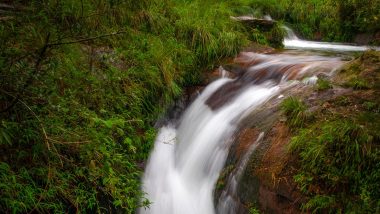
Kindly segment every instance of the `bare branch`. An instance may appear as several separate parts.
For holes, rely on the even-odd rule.
[[[48,44],[49,47],[62,45],[71,44],[80,43],[93,40],[106,37],[122,34],[126,33],[126,31],[119,31],[117,32],[116,32],[108,34],[101,35],[93,37],[81,39],[72,41],[64,42],[54,43]]]

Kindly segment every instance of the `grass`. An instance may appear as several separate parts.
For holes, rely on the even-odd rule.
[[[281,104],[281,108],[287,117],[287,122],[290,127],[302,127],[308,118],[308,116],[306,112],[307,108],[307,107],[301,100],[294,97],[287,97]]]
[[[356,90],[369,89],[370,87],[367,81],[363,78],[356,76],[352,77],[345,85],[345,86],[351,87]]]
[[[307,210],[312,210],[315,212],[319,210],[335,210],[338,212],[363,212],[364,210],[374,212],[378,209],[378,200],[380,195],[377,190],[379,188],[377,180],[380,178],[380,172],[378,167],[378,163],[380,155],[379,151],[376,147],[375,137],[353,121],[347,120],[331,120],[321,124],[317,123],[305,129],[301,129],[298,135],[292,138],[290,146],[290,151],[300,155],[301,169],[299,173],[295,178],[296,182],[300,185],[302,191],[311,196],[310,199],[303,207]],[[366,194],[366,198],[362,198],[362,194]]]
[[[329,80],[323,79],[318,79],[316,87],[318,91],[322,91],[332,88],[332,86]]]

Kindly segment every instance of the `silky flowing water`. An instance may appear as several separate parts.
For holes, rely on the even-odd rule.
[[[318,75],[331,75],[344,63],[340,57],[330,56],[317,52],[309,52],[305,51],[285,51],[274,54],[261,54],[250,52],[242,52],[235,58],[234,63],[239,66],[239,72],[235,72],[233,78],[228,77],[226,69],[220,68],[222,74],[219,79],[209,84],[184,112],[176,123],[169,122],[160,129],[147,165],[143,179],[143,190],[151,204],[147,207],[139,209],[139,213],[164,214],[202,214],[225,213],[236,213],[233,197],[236,192],[237,184],[251,153],[255,151],[255,146],[264,137],[265,133],[260,134],[259,138],[252,145],[236,169],[230,176],[228,184],[218,200],[218,204],[214,204],[214,191],[217,180],[224,165],[231,145],[239,124],[249,113],[262,106],[270,99],[281,99],[282,92],[297,85],[313,84],[318,79]],[[310,49],[344,51],[364,50],[368,47],[351,46],[336,44],[311,42],[298,39],[288,28],[289,37],[283,42],[288,49]]]

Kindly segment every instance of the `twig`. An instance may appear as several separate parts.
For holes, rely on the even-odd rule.
[[[46,45],[49,47],[62,45],[71,44],[79,43],[93,40],[106,37],[122,34],[126,33],[126,31],[118,31],[120,32],[116,32],[108,34],[101,35],[88,38],[81,39],[72,41],[65,42],[53,43]]]
[[[63,162],[61,156],[56,148],[54,144],[52,144],[52,146],[58,157],[60,161],[61,167],[63,167]],[[48,137],[47,139],[49,139]]]
[[[33,116],[35,116],[35,117],[38,121],[40,125],[44,136],[45,142],[46,145],[49,151],[50,151],[50,145],[48,141],[48,137],[44,127],[41,120],[39,118],[35,113],[26,103],[21,100],[19,100],[26,108],[32,112]]]
[[[40,69],[41,63],[47,50],[49,46],[48,45],[50,37],[50,33],[48,33],[47,37],[46,37],[44,45],[41,49],[40,51],[34,67],[34,70],[27,80],[23,86],[21,91],[25,91],[25,90],[32,82],[34,77]],[[12,99],[11,104],[4,109],[0,111],[0,113],[3,113],[9,111],[19,100],[21,92],[16,96],[15,96],[13,100]]]
[[[82,136],[80,134],[73,131],[71,131],[67,130],[62,127],[58,127],[59,129],[65,132],[67,132],[71,134],[75,135],[79,137]]]
[[[92,141],[84,141],[70,142],[65,142],[59,141],[51,138],[47,138],[54,143],[61,144],[79,144],[88,143]]]

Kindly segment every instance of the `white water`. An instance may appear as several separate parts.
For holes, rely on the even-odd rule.
[[[232,79],[222,78],[209,85],[199,97],[194,102],[185,113],[178,128],[175,128],[169,125],[161,128],[155,143],[153,152],[149,160],[143,180],[143,190],[147,193],[147,197],[152,203],[149,208],[141,208],[139,213],[170,214],[210,214],[215,213],[213,201],[213,193],[214,187],[227,156],[231,137],[235,130],[239,118],[245,111],[259,106],[279,92],[279,87],[269,83],[249,87],[232,102],[228,105],[222,107],[216,111],[212,111],[205,103],[208,97],[222,85]]]
[[[339,43],[334,43],[320,42],[303,40],[299,39],[293,31],[289,28],[285,26],[283,27],[287,33],[287,35],[284,40],[284,44],[285,48],[290,49],[305,49],[320,50],[335,51],[339,51],[343,52],[348,51],[365,51],[371,49],[380,50],[380,48],[378,47],[360,46],[350,45]]]

